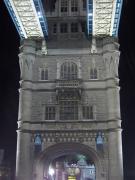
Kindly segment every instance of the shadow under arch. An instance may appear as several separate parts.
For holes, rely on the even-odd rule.
[[[36,161],[35,168],[36,180],[43,180],[45,175],[46,176],[47,176],[50,163],[55,159],[61,156],[70,154],[74,154],[78,153],[89,157],[93,162],[95,164],[96,170],[96,180],[101,180],[105,179],[101,176],[102,172],[102,165],[101,161],[102,159],[96,151],[92,148],[86,145],[79,143],[60,143],[53,145],[49,147],[40,153],[40,154]]]

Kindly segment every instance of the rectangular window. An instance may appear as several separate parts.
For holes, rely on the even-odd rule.
[[[47,106],[45,109],[45,119],[48,120],[55,120],[55,118],[56,110],[54,106]]]
[[[76,33],[74,32],[78,32],[78,23],[71,23],[71,32]]]
[[[53,24],[53,32],[54,34],[57,33],[57,24]]]
[[[66,23],[62,23],[60,26],[60,32],[63,33],[67,33],[67,24]]]
[[[95,68],[91,68],[90,71],[90,79],[98,79],[97,74],[97,69]]]
[[[60,104],[60,120],[77,120],[78,118],[78,102],[74,101],[61,101]]]
[[[78,0],[71,0],[71,11],[73,12],[77,12],[78,10]]]
[[[83,110],[82,108],[83,112],[83,119],[93,119],[93,107],[91,106],[83,106]]]
[[[46,68],[45,70],[44,68],[42,69],[41,67],[40,72],[40,80],[48,80],[48,69]]]
[[[61,0],[61,12],[67,12],[68,10],[68,0]]]
[[[86,22],[82,22],[81,25],[82,32],[86,32]]]
[[[86,0],[83,0],[83,10],[86,10]]]

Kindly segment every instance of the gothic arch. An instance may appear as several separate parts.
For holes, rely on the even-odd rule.
[[[49,166],[52,161],[57,158],[61,156],[66,155],[72,153],[78,153],[83,154],[89,157],[94,162],[96,169],[96,180],[104,180],[104,178],[102,176],[102,160],[99,154],[92,148],[86,145],[78,143],[58,143],[60,144],[56,144],[49,147],[42,152],[41,153],[36,161],[35,168],[36,180],[43,180],[43,176],[46,175],[47,175]]]
[[[60,74],[60,78],[66,80],[77,79],[78,77],[78,68],[76,63],[69,61],[64,62],[62,65],[61,63]]]

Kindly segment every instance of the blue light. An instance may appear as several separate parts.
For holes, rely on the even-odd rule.
[[[21,27],[16,16],[11,4],[9,0],[4,0],[4,2],[7,8],[12,19],[19,34],[21,39],[24,39],[25,37],[25,36]]]
[[[37,10],[37,15],[39,19],[40,24],[44,35],[45,37],[48,36],[48,30],[46,18],[42,4],[41,0],[33,0],[35,6],[36,12]]]
[[[88,35],[91,34],[92,34],[93,20],[93,0],[87,0],[87,29]]]
[[[34,141],[35,145],[41,145],[42,143],[41,137],[40,134],[37,134]]]
[[[116,3],[116,7],[114,21],[113,30],[112,35],[116,37],[118,36],[118,30],[120,18],[121,12],[123,1],[124,0],[117,0]]]

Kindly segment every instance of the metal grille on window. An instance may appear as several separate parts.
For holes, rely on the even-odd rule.
[[[67,12],[68,10],[68,0],[61,0],[61,12]]]
[[[71,62],[66,62],[62,64],[61,69],[60,75],[61,79],[70,80],[77,79],[77,73],[78,75],[77,69],[77,65],[75,63]]]
[[[60,26],[60,32],[63,33],[67,33],[68,32],[67,29],[68,25],[66,23],[62,23]]]
[[[74,101],[60,101],[60,120],[77,120],[78,118],[78,102]]]
[[[71,0],[71,11],[73,12],[77,12],[78,10],[78,0]]]
[[[83,113],[83,119],[93,119],[94,117],[93,106],[83,106],[83,111],[82,109]]]
[[[41,80],[48,80],[48,69],[41,69]]]
[[[78,32],[78,23],[71,23],[71,32],[75,32],[73,33]]]
[[[91,70],[90,68],[90,79],[97,79],[98,78],[97,75],[97,69],[96,68],[92,68]]]
[[[55,120],[55,118],[56,110],[54,106],[47,106],[45,109],[45,119],[48,120]]]

